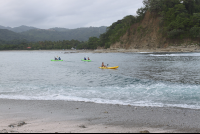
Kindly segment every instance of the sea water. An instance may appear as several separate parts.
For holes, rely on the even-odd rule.
[[[63,51],[0,51],[0,98],[7,99],[34,100],[53,100],[76,101],[81,101],[108,104],[114,104],[140,106],[173,107],[200,109],[200,53],[66,53]],[[119,66],[119,69],[100,69],[102,62],[110,67],[115,66]],[[93,62],[85,62],[80,60],[88,56]],[[61,57],[62,61],[50,61],[55,57]]]

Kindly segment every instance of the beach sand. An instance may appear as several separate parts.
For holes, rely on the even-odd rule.
[[[200,117],[200,110],[184,109],[180,108],[142,107],[129,106],[105,104],[101,104],[86,102],[53,101],[49,101],[24,100],[14,100],[0,99],[0,133],[57,133],[139,133],[143,132],[158,133],[179,133],[200,132],[200,123],[199,125]]]

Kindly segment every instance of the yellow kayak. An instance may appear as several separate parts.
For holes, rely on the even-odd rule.
[[[120,66],[117,66],[113,67],[100,67],[98,68],[105,69],[116,69]]]

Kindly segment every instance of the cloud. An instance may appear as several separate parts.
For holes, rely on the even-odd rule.
[[[109,26],[113,23],[122,18],[128,15],[136,15],[137,8],[143,7],[142,0],[0,0],[1,3],[0,8],[0,21],[1,19],[0,25],[4,26],[8,26],[15,27],[23,25],[32,26],[45,29],[55,27],[61,27],[73,29],[73,28],[94,26]]]

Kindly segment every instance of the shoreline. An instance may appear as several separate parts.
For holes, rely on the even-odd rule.
[[[70,53],[131,53],[129,52],[138,53],[144,52],[155,53],[171,53],[175,52],[180,53],[178,52],[183,53],[200,52],[200,46],[198,45],[188,45],[186,46],[170,46],[166,48],[155,48],[147,49],[149,48],[133,49],[128,49],[114,48],[104,49],[88,50],[66,50],[68,49],[62,50],[1,50],[0,52],[7,51],[12,51],[10,52],[15,51],[55,51],[64,52],[65,54]]]
[[[143,107],[129,106],[119,105],[105,104],[101,104],[86,102],[60,101],[51,101],[29,100],[18,100],[0,99],[0,117],[1,121],[0,126],[0,132],[17,133],[48,133],[100,133],[140,133],[141,131],[145,132],[156,133],[186,133],[191,132],[195,133],[200,132],[199,118],[200,110],[189,109],[169,107]]]

